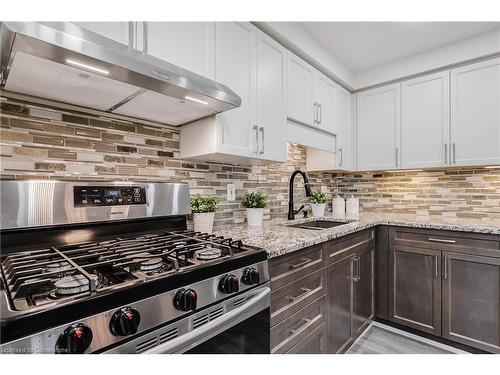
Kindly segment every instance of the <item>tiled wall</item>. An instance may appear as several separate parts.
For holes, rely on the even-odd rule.
[[[69,112],[0,97],[1,109],[1,146],[0,172],[2,178],[38,178],[84,180],[120,180],[188,182],[192,193],[215,194],[221,198],[221,205],[216,217],[216,225],[221,226],[227,223],[244,222],[244,211],[238,202],[226,202],[227,183],[235,183],[237,197],[246,191],[259,190],[267,193],[269,197],[269,211],[266,218],[286,215],[288,207],[288,179],[293,170],[305,167],[305,149],[299,146],[289,146],[289,162],[285,164],[278,163],[266,166],[240,166],[228,164],[186,161],[179,158],[179,130],[119,121],[104,117],[94,117],[87,114]],[[331,175],[311,175],[310,180],[315,188],[334,186]],[[300,185],[301,177],[297,177],[296,199],[297,205],[304,200],[303,189]]]
[[[192,193],[217,194],[221,199],[221,206],[216,218],[216,226],[244,221],[244,211],[238,202],[227,202],[225,198],[227,183],[236,183],[237,196],[248,190],[259,190],[268,193],[270,203],[267,218],[286,215],[288,199],[288,178],[293,170],[305,167],[305,148],[295,145],[288,145],[288,163],[280,163],[263,166],[240,166],[228,164],[186,161],[179,158],[179,130],[114,120],[106,117],[70,112],[0,97],[1,148],[0,171],[1,178],[49,178],[79,180],[123,180],[189,182]],[[471,169],[399,173],[384,173],[342,174],[334,177],[330,174],[310,174],[310,180],[314,188],[327,187],[330,196],[338,190],[342,196],[356,195],[360,198],[362,211],[414,213],[421,215],[437,215],[463,217],[500,218],[500,169]],[[305,200],[299,176],[295,188],[297,205]]]
[[[340,194],[346,197],[353,195],[360,198],[360,210],[369,212],[410,213],[427,216],[427,215],[448,217],[467,218],[500,218],[500,168],[493,169],[475,168],[396,173],[369,173],[338,175],[336,180]]]

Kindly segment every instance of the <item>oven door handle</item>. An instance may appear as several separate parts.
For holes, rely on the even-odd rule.
[[[150,349],[142,353],[148,354],[181,353],[186,351],[230,328],[254,315],[270,306],[270,295],[271,291],[269,287],[265,286],[254,290],[255,294],[250,297],[243,305],[234,309],[194,330],[175,339],[166,342]]]

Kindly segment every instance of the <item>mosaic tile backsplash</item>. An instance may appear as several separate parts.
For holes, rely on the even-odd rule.
[[[227,183],[235,183],[237,198],[246,191],[259,190],[269,195],[269,207],[265,219],[286,215],[288,200],[288,181],[292,170],[305,168],[306,149],[297,145],[288,145],[288,162],[257,166],[250,166],[182,160],[179,154],[179,130],[108,118],[105,114],[97,116],[0,97],[0,177],[12,179],[41,178],[79,180],[121,180],[187,182],[193,194],[217,194],[222,202],[216,216],[216,227],[244,222],[245,213],[238,200],[231,202],[226,201]],[[434,171],[430,172],[341,174],[317,173],[308,175],[314,189],[326,189],[330,197],[338,191],[343,196],[359,196],[362,211],[394,212],[477,218],[500,217],[500,169],[471,169]],[[299,176],[295,190],[297,206],[305,200]]]

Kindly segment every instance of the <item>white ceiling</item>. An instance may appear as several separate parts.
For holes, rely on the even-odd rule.
[[[326,49],[354,72],[370,68],[395,60],[442,46],[499,28],[500,22],[300,22],[301,26]]]

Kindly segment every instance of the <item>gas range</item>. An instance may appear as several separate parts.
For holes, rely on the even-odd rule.
[[[84,353],[115,352],[120,353],[210,351],[210,342],[232,333],[230,327],[238,327],[269,319],[269,276],[266,251],[243,245],[240,241],[187,230],[186,216],[189,211],[189,190],[184,184],[152,183],[76,183],[53,181],[1,181],[2,256],[1,260],[2,286],[0,292],[1,334],[0,353]],[[238,352],[268,352],[268,342],[257,337],[253,340],[251,332],[240,329],[246,340],[260,342],[243,348]],[[268,324],[262,324],[263,333],[269,329]],[[213,344],[212,348],[223,348],[218,344]]]

